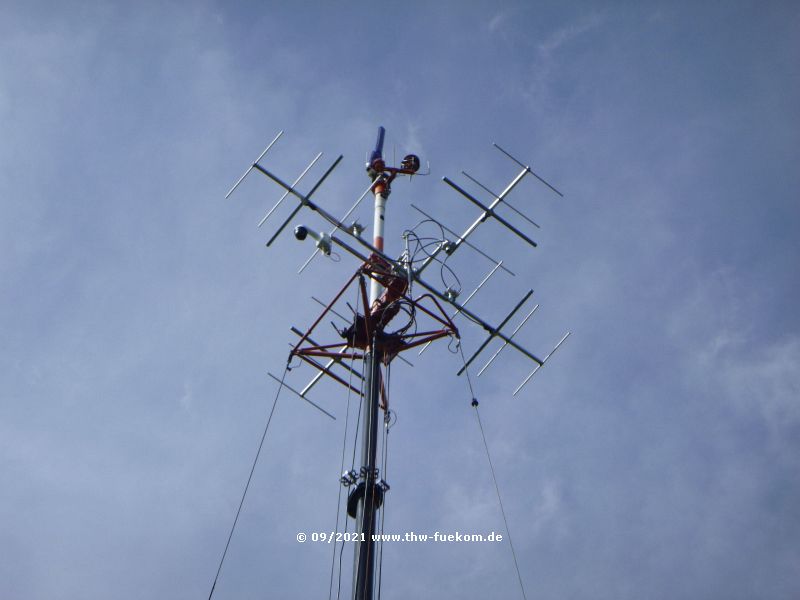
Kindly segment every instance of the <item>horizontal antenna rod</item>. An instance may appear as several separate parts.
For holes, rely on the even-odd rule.
[[[280,131],[272,141],[259,156],[254,162],[237,181],[233,186],[228,192],[225,197],[227,199],[245,178],[251,171],[256,165],[261,158],[266,154],[282,135],[285,132]]]
[[[462,304],[462,306],[466,306],[466,305],[472,298],[484,285],[491,277],[502,265],[502,260],[495,265],[495,266],[483,279],[473,291],[469,295]],[[419,354],[422,354],[432,342],[428,342],[420,351]],[[451,316],[451,320],[460,314],[461,310],[459,309]]]
[[[522,389],[539,369],[541,367],[542,367],[561,345],[569,336],[572,332],[567,332],[554,348],[545,358],[541,363],[537,365],[534,369],[517,388],[513,393],[514,396]]]
[[[521,217],[537,228],[541,228],[538,224],[516,208],[506,199],[504,204]],[[492,197],[497,198],[497,194],[496,194],[480,182],[471,176],[466,172],[462,170],[462,174],[474,183],[480,187],[492,196]]]
[[[522,163],[509,153],[494,142],[493,145],[496,148],[516,163],[525,169],[532,174],[541,182],[561,197],[564,195],[557,189],[537,174],[528,166]]]
[[[335,363],[338,363],[351,373],[355,375],[358,379],[363,379],[363,375],[359,372],[348,365],[340,358],[331,358],[329,363],[327,366],[328,368]],[[303,338],[305,334],[294,326],[289,329],[299,337]],[[305,340],[315,346],[319,346],[316,341],[309,336],[305,336]],[[342,342],[343,347],[340,351],[341,353],[347,346],[347,342]],[[303,390],[304,394],[307,390]]]
[[[484,211],[484,214],[481,220],[485,220],[486,217],[490,216],[494,218],[522,239],[534,247],[537,247],[537,243],[531,239],[494,211],[493,207],[488,207],[486,206],[448,178],[444,176],[442,180],[469,200]]]
[[[315,403],[298,392],[284,382],[282,382],[279,378],[268,372],[269,376],[276,381],[283,387],[285,387],[294,393],[320,411],[335,421],[337,419],[330,413],[325,410]]]
[[[452,230],[430,215],[412,203],[411,204],[412,208],[413,208],[429,219],[437,224],[447,232],[458,237],[459,234]],[[502,265],[502,261],[498,261],[493,258],[468,241],[464,240],[463,243],[467,244],[471,248],[489,260],[496,265]],[[510,275],[515,276],[515,273],[514,273],[504,266],[500,267]]]
[[[496,329],[495,332],[490,332],[490,334],[487,338],[458,372],[457,375],[461,375],[474,360],[492,340],[512,317],[517,312],[533,293],[533,290],[529,290],[523,298],[517,304]],[[507,344],[511,342],[511,338],[508,338]]]
[[[489,360],[481,369],[476,376],[480,377],[484,371],[485,371],[508,344],[504,343],[494,354]],[[525,317],[519,325],[517,326],[509,337],[513,338],[516,334],[535,312],[539,307],[537,303],[533,308]]]
[[[344,158],[341,154],[328,169],[314,186],[310,192],[305,196],[296,191],[292,186],[289,186],[256,163],[255,168],[257,169],[297,197],[301,202],[292,212],[272,237],[266,244],[269,247],[300,210],[304,206],[315,207],[309,199],[340,162]]]
[[[417,271],[413,272],[414,280],[436,297],[458,309],[466,316],[483,327],[486,331],[507,342],[511,346],[535,362],[541,364],[543,361],[523,347],[512,340],[504,334],[500,332],[499,328],[495,328],[454,300],[450,299],[435,288],[420,278]],[[389,257],[366,242],[362,241],[362,244],[370,248],[373,253],[387,261],[395,269],[397,273],[406,273],[406,270],[394,260]],[[332,241],[363,262],[367,262],[367,258],[337,237],[331,236]]]
[[[496,197],[494,201],[488,207],[494,209],[513,189],[524,177],[528,173],[523,169],[512,181],[500,195]],[[482,215],[475,220],[459,238],[455,243],[454,248],[450,253],[454,253],[472,232],[485,220],[485,216]],[[435,260],[442,247],[440,247],[430,255],[416,271],[416,273],[420,273]]]
[[[258,224],[259,229],[263,224],[272,214],[289,194],[286,190],[283,195],[262,219]],[[298,184],[305,175],[323,155],[321,151],[311,162],[306,168],[296,179],[291,186],[293,187]]]
[[[375,184],[371,183],[370,184],[357,200],[339,221],[342,224],[358,206],[366,196],[373,188]],[[298,274],[302,273],[304,269],[308,266],[315,256],[320,252],[318,247],[301,267],[298,271]],[[340,228],[337,224],[328,234],[331,235]]]

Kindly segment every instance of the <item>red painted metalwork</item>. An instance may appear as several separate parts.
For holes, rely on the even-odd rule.
[[[291,354],[310,364],[339,383],[355,391],[361,392],[330,369],[333,364],[326,366],[318,362],[313,358],[330,358],[340,365],[343,359],[361,360],[367,351],[374,352],[384,365],[388,365],[399,353],[444,337],[460,337],[457,328],[434,296],[426,293],[414,299],[407,295],[408,285],[407,275],[394,273],[389,263],[377,255],[372,255],[347,282],[305,333],[296,332],[301,338],[292,349]],[[309,339],[319,324],[356,280],[358,281],[359,293],[364,313],[357,312],[351,325],[339,333],[342,339],[329,344],[318,344]],[[442,327],[419,332],[408,332],[418,313],[427,316]],[[402,309],[412,317],[407,325],[393,332],[385,332],[386,328]],[[384,293],[369,306],[366,282],[368,278],[378,282],[384,289]],[[381,404],[385,411],[388,404],[384,392]],[[433,304],[429,308],[422,303]]]

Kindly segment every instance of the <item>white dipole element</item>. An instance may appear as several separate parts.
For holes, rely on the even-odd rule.
[[[384,249],[385,208],[389,193],[389,188],[387,184],[379,179],[376,182],[374,188],[374,196],[375,200],[374,207],[374,220],[373,224],[374,240],[373,244],[376,249],[383,253]],[[370,304],[374,303],[381,294],[381,285],[374,279],[370,279],[370,291],[369,298]]]

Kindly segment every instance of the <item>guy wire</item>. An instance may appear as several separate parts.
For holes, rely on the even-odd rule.
[[[475,410],[475,414],[479,427],[487,459],[490,469],[496,493],[511,551],[515,569],[523,598],[527,600],[527,598],[518,563],[506,515],[502,501],[499,487],[484,430],[480,417],[478,408],[479,404],[473,389],[461,344],[459,342],[459,347],[472,398],[471,404]]]
[[[277,403],[278,399],[283,388],[283,383],[286,375],[289,370],[289,364],[288,361],[281,378],[279,387],[274,400],[251,468],[249,474],[247,481],[242,494],[240,502],[221,557],[209,595],[209,600],[212,598],[234,532],[256,467]]]

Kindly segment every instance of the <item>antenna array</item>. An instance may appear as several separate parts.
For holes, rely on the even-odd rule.
[[[415,210],[441,227],[453,239],[441,239],[418,267],[413,265],[411,257],[406,254],[398,258],[391,257],[362,237],[363,227],[356,222],[347,222],[366,196],[375,190],[376,180],[372,181],[341,218],[337,218],[317,203],[315,194],[344,158],[339,155],[305,194],[297,186],[323,155],[318,154],[290,185],[259,163],[284,133],[280,131],[267,147],[237,181],[225,197],[230,196],[252,171],[257,170],[284,190],[283,194],[257,225],[262,227],[287,197],[292,196],[298,203],[265,244],[270,247],[302,209],[306,208],[317,214],[331,226],[329,231],[317,232],[301,225],[294,231],[298,240],[310,236],[315,242],[315,250],[299,269],[301,273],[319,253],[330,254],[332,246],[336,246],[360,261],[364,265],[325,309],[321,316],[292,349],[290,353],[321,371],[298,395],[307,400],[307,394],[324,374],[341,384],[353,386],[333,369],[347,369],[345,358],[362,358],[360,354],[347,353],[347,341],[321,346],[310,343],[309,336],[324,316],[333,310],[345,289],[360,275],[376,281],[376,275],[370,266],[378,259],[391,277],[408,281],[409,289],[415,284],[425,290],[427,297],[436,302],[440,315],[448,321],[448,335],[459,337],[457,329],[451,320],[461,315],[484,330],[486,337],[458,371],[459,376],[478,358],[495,338],[503,344],[480,369],[478,375],[482,375],[506,347],[511,347],[533,362],[534,366],[513,391],[514,396],[523,388],[569,336],[568,331],[544,358],[532,352],[518,342],[516,336],[538,308],[538,304],[533,306],[509,334],[505,328],[531,298],[533,291],[529,290],[497,325],[468,309],[466,305],[483,287],[499,268],[513,275],[501,260],[494,259],[468,240],[481,224],[492,218],[531,247],[536,248],[538,243],[496,211],[500,205],[506,206],[527,222],[538,228],[538,224],[508,202],[508,196],[529,174],[559,196],[564,196],[561,192],[525,164],[497,144],[492,145],[522,169],[498,195],[465,171],[461,174],[492,197],[488,203],[480,200],[446,176],[441,179],[446,185],[480,210],[475,219],[460,235],[435,217],[413,204]],[[450,257],[464,245],[493,262],[494,267],[463,302],[459,302],[456,294],[447,289],[440,289],[423,278],[423,274],[432,263]],[[384,167],[376,181],[393,179],[397,176],[419,174],[409,168],[418,158],[410,154],[400,168]],[[441,310],[441,304],[448,304],[456,310],[449,317]],[[414,304],[416,300],[404,295],[398,301]],[[328,358],[326,365],[316,361],[312,356]],[[420,355],[433,340],[425,340]],[[382,127],[378,142],[382,150],[383,132]],[[402,349],[420,345],[415,342]],[[371,162],[378,156],[373,152]]]
[[[420,175],[420,159],[414,154],[405,155],[399,166],[388,166],[383,157],[385,130],[380,126],[375,148],[368,156],[366,168],[370,184],[340,219],[334,216],[317,201],[321,187],[343,159],[339,155],[305,193],[300,190],[301,182],[323,156],[320,152],[290,185],[260,163],[284,132],[279,133],[226,194],[228,198],[251,172],[256,170],[279,186],[284,193],[257,225],[261,228],[289,196],[297,203],[265,243],[270,247],[303,208],[319,215],[328,226],[322,232],[301,224],[293,230],[297,240],[313,239],[315,250],[298,270],[303,271],[318,254],[331,255],[333,246],[359,260],[359,267],[329,303],[314,299],[324,309],[308,329],[290,328],[299,339],[290,345],[289,360],[297,359],[318,371],[300,391],[288,386],[281,377],[270,376],[329,417],[333,415],[307,397],[309,393],[324,376],[364,399],[361,419],[362,461],[361,471],[349,470],[342,475],[341,484],[350,488],[347,513],[356,520],[361,539],[355,547],[353,599],[371,600],[375,583],[375,558],[372,535],[388,484],[380,478],[376,467],[378,408],[382,408],[388,424],[389,410],[381,366],[386,366],[411,348],[420,348],[419,355],[433,342],[447,337],[462,344],[456,318],[483,330],[485,337],[457,373],[465,373],[495,339],[503,343],[477,372],[480,377],[509,345],[534,365],[514,390],[515,396],[566,340],[568,332],[543,359],[517,341],[517,335],[539,307],[529,305],[534,290],[529,290],[496,325],[467,306],[499,269],[514,275],[506,266],[468,240],[482,224],[492,219],[533,248],[538,244],[512,222],[497,213],[502,204],[536,229],[539,225],[507,201],[510,194],[529,174],[559,196],[561,192],[497,144],[495,148],[522,168],[498,195],[466,172],[462,174],[491,198],[482,201],[446,176],[442,182],[478,209],[475,220],[460,234],[417,206],[412,207],[440,229],[441,237],[423,245],[414,229],[404,232],[404,251],[397,259],[385,253],[383,235],[386,202],[396,177]],[[467,247],[493,263],[491,269],[463,301],[459,300],[460,290],[446,285],[443,274],[441,286],[432,284],[426,277],[428,268],[434,263],[453,274],[446,261],[463,247]],[[369,192],[375,197],[373,242],[362,237],[364,229],[357,221],[347,222]],[[319,325],[331,316],[340,319],[341,326],[334,325],[337,337],[333,342],[324,339]],[[357,299],[355,308],[344,300],[349,289]],[[510,332],[511,323],[521,311],[524,315]],[[356,369],[354,361],[361,361],[364,369]]]

